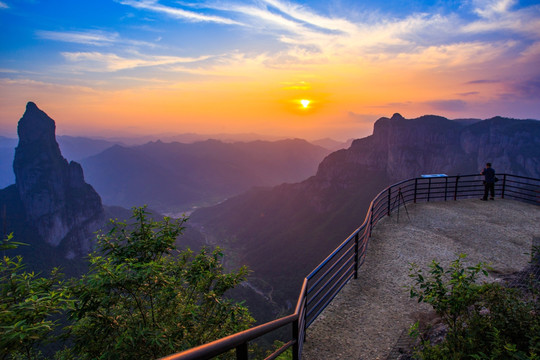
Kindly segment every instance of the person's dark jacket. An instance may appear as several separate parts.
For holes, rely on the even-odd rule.
[[[494,183],[495,181],[495,170],[492,168],[488,167],[483,170],[482,175],[484,175],[486,184],[487,183]]]

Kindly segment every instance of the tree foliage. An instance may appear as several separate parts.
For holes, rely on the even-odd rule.
[[[525,295],[518,290],[492,283],[481,284],[477,282],[479,274],[487,275],[486,264],[480,263],[475,266],[465,267],[462,261],[466,256],[461,254],[446,271],[435,259],[430,265],[427,275],[413,263],[409,275],[415,281],[410,290],[410,296],[431,305],[447,327],[448,331],[443,342],[437,345],[431,344],[429,339],[418,332],[418,323],[413,328],[415,334],[421,336],[422,344],[417,354],[420,359],[540,359],[540,311],[537,292],[533,290]]]
[[[210,250],[203,248],[198,255],[189,250],[179,251],[175,249],[175,239],[182,233],[184,220],[172,221],[167,217],[161,222],[150,220],[144,208],[135,208],[133,217],[134,223],[129,226],[123,222],[112,221],[112,231],[98,236],[98,250],[90,255],[90,271],[72,287],[72,294],[75,300],[71,317],[73,321],[70,334],[74,342],[73,351],[82,358],[95,359],[111,359],[156,358],[199,345],[247,328],[253,321],[246,308],[225,297],[226,292],[245,280],[248,271],[244,266],[236,272],[225,274],[221,260],[223,255],[220,249]]]
[[[222,264],[223,254],[219,248],[212,250],[204,248],[197,254],[188,249],[180,251],[175,248],[177,237],[182,234],[186,219],[153,221],[144,208],[133,208],[132,224],[111,220],[112,228],[108,233],[99,233],[96,251],[89,255],[89,272],[80,278],[64,283],[56,268],[48,279],[24,271],[23,259],[4,256],[0,264],[0,359],[42,359],[46,357],[39,350],[45,342],[59,339],[58,318],[55,314],[64,313],[62,339],[66,339],[69,346],[55,354],[55,359],[154,359],[174,353],[247,329],[254,321],[245,306],[227,298],[226,293],[246,279],[248,272],[246,266],[227,274]],[[19,245],[10,236],[0,244],[0,250],[12,249]]]
[[[54,319],[53,315],[61,312],[68,306],[69,302],[63,282],[57,269],[53,270],[48,278],[44,278],[33,272],[26,272],[22,257],[18,256],[14,258],[4,255],[0,263],[0,359],[7,359],[11,357],[18,357],[33,359],[40,357],[39,347],[55,338],[52,334],[58,324],[58,319]],[[6,239],[2,239],[0,246],[1,251],[15,248],[23,243],[13,241],[13,236],[11,233]]]

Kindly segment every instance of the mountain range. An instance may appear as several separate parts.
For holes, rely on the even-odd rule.
[[[191,216],[191,223],[203,231],[208,239],[226,246],[239,264],[247,264],[252,271],[251,281],[262,291],[272,295],[272,299],[284,307],[291,306],[298,294],[302,279],[338,245],[362,223],[371,199],[383,188],[400,180],[431,173],[464,174],[478,174],[487,162],[492,162],[495,171],[540,178],[540,122],[535,120],[518,120],[499,117],[481,121],[454,121],[438,116],[424,116],[409,120],[396,113],[390,118],[381,118],[374,125],[373,135],[354,141],[349,149],[333,152],[322,161],[315,176],[294,184],[286,184],[266,189],[256,189],[230,199],[218,205],[197,210]]]
[[[97,154],[112,146],[120,143],[112,141],[99,139],[93,139],[84,137],[64,136],[56,136],[56,140],[63,156],[68,160],[73,161],[79,161],[83,159]],[[18,142],[18,139],[0,136],[0,189],[16,182],[12,166],[15,154],[15,148]]]
[[[102,201],[129,206],[146,203],[164,209],[178,208],[204,203],[221,202],[216,205],[195,210],[190,216],[189,227],[178,245],[197,248],[203,244],[218,245],[225,248],[227,268],[247,264],[252,272],[248,283],[237,291],[237,296],[249,298],[250,306],[262,314],[270,308],[273,314],[263,314],[268,318],[291,309],[304,276],[362,223],[371,199],[386,186],[403,179],[431,173],[464,174],[479,173],[486,162],[491,162],[496,171],[540,178],[540,122],[535,120],[519,120],[497,117],[486,120],[466,119],[456,121],[432,115],[407,120],[398,114],[376,121],[372,136],[354,140],[349,148],[332,152],[301,140],[260,141],[228,143],[210,140],[188,144],[155,142],[129,147],[108,142],[85,142],[85,139],[71,139],[79,156],[96,152],[79,163],[64,159],[55,137],[55,122],[33,103],[29,103],[18,127],[19,139],[14,158],[15,183],[0,191],[0,217],[5,235],[14,230],[17,240],[32,244],[24,256],[37,266],[54,261],[68,269],[80,267],[84,256],[93,248],[96,230],[103,227],[107,218],[127,219],[130,212],[122,208],[102,205]],[[10,143],[4,137],[0,143]]]
[[[263,141],[227,143],[216,140],[209,140],[190,144],[178,143],[151,142],[140,146],[127,147],[116,145],[96,155],[81,161],[88,181],[93,184],[105,203],[127,207],[147,205],[162,212],[182,213],[197,205],[218,203],[231,196],[239,194],[255,186],[270,186],[288,182],[298,182],[316,173],[317,165],[330,151],[299,139],[291,139],[270,142]]]
[[[135,146],[130,146],[105,140],[66,136],[56,136],[64,158],[82,163],[87,180],[97,189],[105,204],[126,207],[148,205],[159,211],[178,214],[189,211],[191,207],[218,203],[231,195],[236,195],[255,186],[272,186],[287,182],[298,182],[314,174],[320,161],[331,151],[326,148],[298,139],[289,139],[274,141],[228,142],[217,140],[209,140],[186,143],[157,141]],[[0,140],[0,188],[14,183],[12,164],[17,140],[3,137]],[[340,148],[346,144],[323,138],[319,142],[331,148]]]

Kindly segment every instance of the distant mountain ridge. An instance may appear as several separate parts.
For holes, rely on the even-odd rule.
[[[116,145],[99,154],[81,161],[88,181],[93,184],[106,204],[128,207],[139,206],[146,204],[161,211],[170,211],[170,209],[189,209],[193,204],[214,203],[248,190],[255,186],[271,186],[286,182],[297,182],[315,174],[318,164],[331,151],[299,139],[290,139],[270,142],[264,141],[226,143],[216,140],[208,140],[189,144],[181,143],[166,143],[158,141],[138,146],[127,147]]]
[[[540,177],[540,122],[535,120],[517,120],[498,117],[481,121],[455,122],[439,116],[428,115],[408,120],[395,113],[391,118],[382,118],[375,122],[372,136],[355,140],[349,149],[336,151],[326,157],[320,164],[316,175],[299,183],[282,185],[269,189],[254,190],[228,200],[216,206],[195,211],[191,216],[191,221],[206,232],[207,237],[217,242],[222,241],[238,254],[237,262],[248,264],[257,282],[266,282],[274,298],[285,304],[295,298],[303,277],[321,261],[362,222],[371,199],[385,187],[397,181],[430,173],[464,174],[479,173],[486,162],[491,162],[498,173],[506,172],[525,176]]]
[[[110,147],[119,143],[105,140],[93,139],[82,137],[64,136],[56,136],[57,142],[61,150],[63,156],[68,160],[80,161],[82,159],[97,154]],[[15,179],[12,166],[18,139],[4,137],[0,136],[0,188],[7,186],[14,183]]]

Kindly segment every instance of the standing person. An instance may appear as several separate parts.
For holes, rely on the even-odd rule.
[[[481,175],[484,175],[484,195],[482,199],[480,200],[487,201],[488,197],[488,193],[490,193],[490,200],[494,200],[495,186],[495,170],[491,167],[491,163],[486,163],[486,166],[481,173]]]

